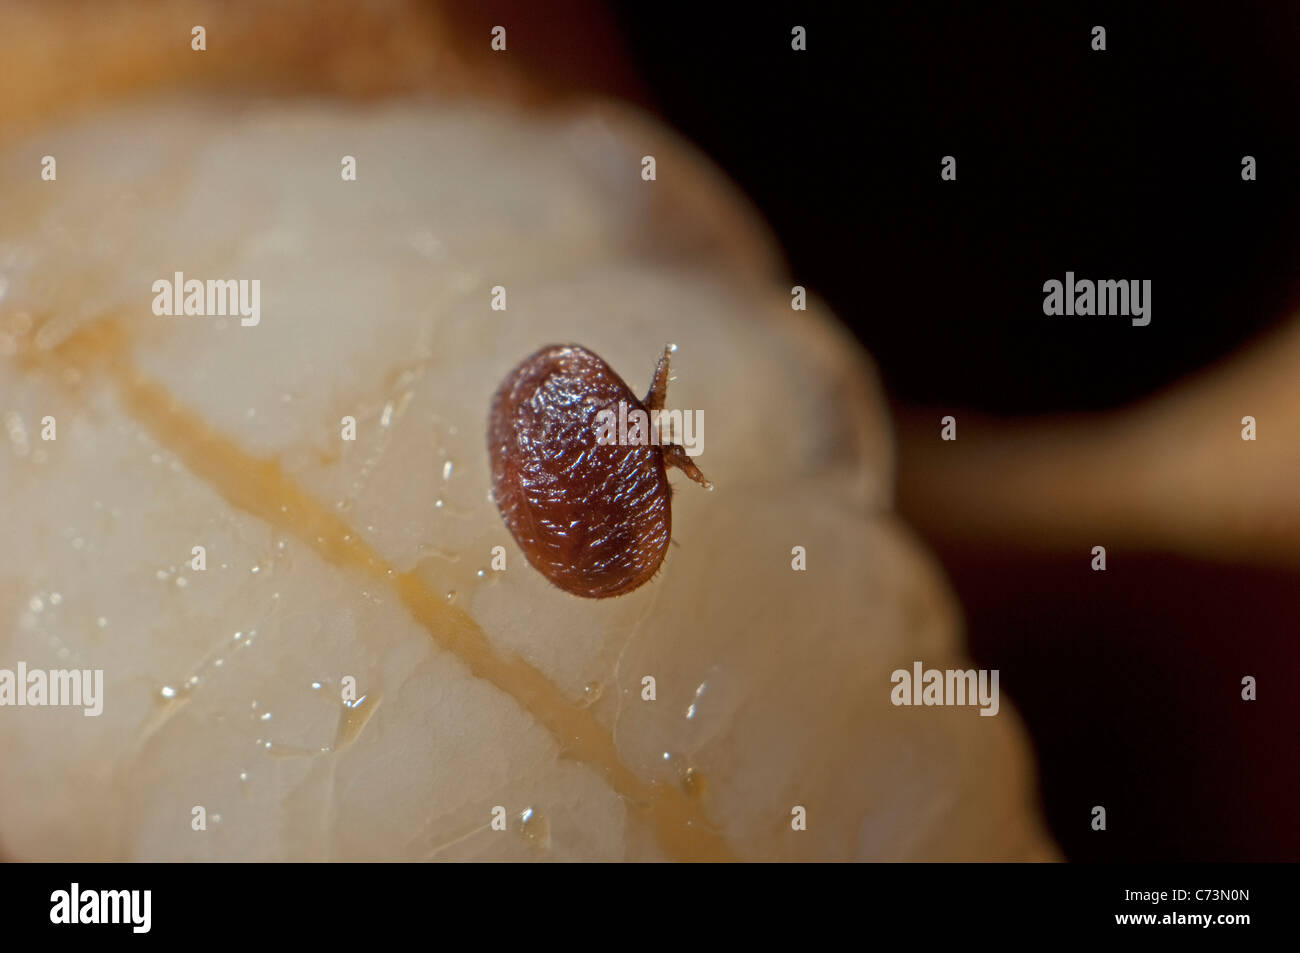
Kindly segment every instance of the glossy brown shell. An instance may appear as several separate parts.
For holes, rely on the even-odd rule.
[[[617,413],[619,401],[626,401],[629,411],[646,407],[599,356],[577,345],[552,345],[537,351],[509,373],[498,389],[490,407],[488,434],[494,497],[506,525],[531,565],[561,589],[582,597],[599,598],[627,593],[650,579],[662,563],[671,537],[671,494],[662,447],[602,445],[597,442],[597,414],[607,408]]]

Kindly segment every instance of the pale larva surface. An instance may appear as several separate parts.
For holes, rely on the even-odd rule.
[[[874,377],[824,312],[790,310],[790,280],[704,257],[678,255],[663,196],[711,181],[698,158],[639,121],[611,114],[541,120],[485,109],[403,105],[365,111],[322,105],[242,107],[192,103],[147,105],[55,129],[0,154],[0,405],[6,428],[0,455],[0,668],[103,669],[103,710],[0,707],[0,823],[0,852],[13,858],[162,859],[682,859],[1015,858],[1051,855],[1034,806],[1029,751],[1009,701],[990,719],[971,708],[899,708],[889,702],[893,669],[965,667],[955,608],[933,563],[891,515],[892,443]],[[527,565],[492,505],[483,431],[492,390],[519,358],[556,339],[589,345],[640,393],[665,342],[678,343],[668,406],[704,412],[702,465],[719,489],[711,495],[675,476],[674,545],[659,576],[630,595],[595,603],[563,594]],[[184,278],[259,280],[261,318],[153,314],[154,281]],[[642,155],[658,152],[657,180],[641,179]],[[57,180],[40,178],[40,156],[56,157]],[[43,418],[56,418],[57,439],[42,440]],[[356,181],[341,176],[345,155],[356,158]],[[794,547],[805,549],[807,570],[792,569]]]

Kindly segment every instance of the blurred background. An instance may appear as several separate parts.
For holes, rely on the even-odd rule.
[[[726,168],[762,210],[786,249],[794,279],[827,300],[878,362],[900,427],[900,506],[942,559],[964,607],[975,661],[997,669],[1028,723],[1038,758],[1046,820],[1071,860],[1293,860],[1300,858],[1299,751],[1300,636],[1294,611],[1300,584],[1293,553],[1245,535],[1251,565],[1215,557],[1213,537],[1189,556],[1158,533],[1110,547],[1107,573],[1089,570],[1091,545],[1108,542],[1113,512],[1073,513],[1077,540],[1010,539],[984,525],[955,533],[944,512],[986,504],[975,477],[997,472],[954,455],[946,480],[938,443],[940,416],[956,415],[960,441],[999,440],[1036,465],[1079,432],[1095,440],[1094,468],[1143,466],[1141,456],[1106,457],[1105,429],[1139,399],[1198,386],[1198,371],[1230,364],[1243,349],[1278,350],[1271,337],[1300,311],[1300,72],[1300,4],[874,4],[857,15],[832,5],[747,4],[743,13],[670,2],[610,7],[652,106]],[[1068,270],[1083,278],[1151,278],[1154,319],[1143,329],[1120,317],[1044,317],[1042,283]],[[1300,444],[1300,413],[1270,421],[1272,440]],[[1274,385],[1300,392],[1300,351],[1295,353]],[[1108,831],[1099,836],[1086,823],[1093,804],[1107,806]],[[1236,440],[1245,409],[1229,404],[1222,424]],[[1240,701],[1240,677],[1259,679],[1259,702]],[[790,52],[791,25],[807,28],[808,52]],[[943,155],[957,157],[957,182],[938,180]],[[1241,181],[1241,156],[1256,156],[1259,180]],[[1269,473],[1269,484],[1300,486],[1300,471]],[[1106,52],[1089,48],[1094,24],[1107,28]],[[1061,485],[1059,507],[1077,507],[1078,489]],[[1048,514],[1056,488],[1041,487]]]
[[[790,262],[791,279],[828,303],[875,359],[893,408],[899,442],[899,508],[941,560],[962,603],[975,665],[998,670],[1033,739],[1047,824],[1069,860],[1299,860],[1300,639],[1294,606],[1300,589],[1300,234],[1300,73],[1300,4],[1170,4],[743,4],[399,0],[256,3],[21,2],[0,3],[0,135],[16,134],[29,122],[158,86],[239,88],[366,98],[425,91],[509,98],[541,111],[596,96],[636,103],[678,130],[725,170],[770,223]],[[1080,277],[1151,279],[1152,324],[1136,329],[1124,317],[1044,317],[1042,283],[1072,270]],[[200,61],[171,38],[206,18],[220,20],[226,40]],[[486,38],[496,23],[509,27],[508,56],[490,54]],[[1260,417],[1258,446],[1238,439],[1243,414]],[[941,444],[938,419],[955,415],[960,439]],[[1109,571],[1092,573],[1090,548],[1107,544]],[[941,156],[957,157],[957,182],[939,181]],[[1259,701],[1240,701],[1240,678],[1258,678]],[[1108,808],[1106,833],[1089,829],[1094,804]],[[1257,158],[1258,181],[1241,181],[1241,156]],[[807,28],[807,52],[790,50],[793,25]],[[1107,28],[1107,50],[1090,50],[1092,26]]]

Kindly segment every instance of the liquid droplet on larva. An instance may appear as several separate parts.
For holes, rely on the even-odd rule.
[[[360,734],[377,708],[379,700],[378,695],[372,700],[369,695],[363,695],[352,701],[343,701],[341,708],[340,719],[333,746],[336,750],[350,745]]]
[[[681,783],[683,792],[689,797],[697,797],[702,795],[704,791],[704,779],[701,773],[695,767],[690,767],[682,775]]]
[[[699,703],[707,688],[707,682],[702,682],[697,687],[691,702],[686,711],[685,716],[687,720],[694,720],[698,712]]]
[[[530,806],[520,814],[519,834],[532,846],[541,849],[549,848],[549,823],[545,816]]]

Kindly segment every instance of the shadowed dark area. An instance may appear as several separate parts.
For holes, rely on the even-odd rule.
[[[1025,717],[1037,751],[1047,818],[1053,834],[1071,859],[1106,861],[1286,861],[1300,856],[1300,829],[1294,802],[1300,774],[1295,727],[1300,721],[1300,658],[1294,626],[1295,577],[1292,573],[1213,565],[1165,555],[1109,551],[1107,572],[1093,572],[1088,554],[1067,558],[956,549],[932,538],[967,613],[971,648],[977,666],[1000,669],[1001,687]],[[1093,805],[1107,808],[1107,831],[1095,833],[1090,826]],[[1257,701],[1242,701],[1242,676],[1257,678]]]
[[[733,175],[762,209],[786,247],[794,279],[825,298],[878,359],[890,390],[903,400],[960,405],[1005,414],[1112,406],[1149,392],[1219,357],[1277,320],[1300,295],[1300,181],[1296,115],[1300,117],[1300,6],[1286,3],[1200,4],[873,4],[860,10],[792,3],[746,4],[742,14],[727,5],[670,3],[616,5],[628,45],[662,113]],[[1069,270],[1080,278],[1152,280],[1152,323],[1135,329],[1125,317],[1045,317],[1042,283]],[[940,182],[940,162],[946,154],[957,158],[957,181]],[[1249,153],[1258,162],[1258,181],[1242,182],[1241,159]],[[807,28],[807,52],[790,50],[792,25]],[[1107,50],[1091,51],[1091,27],[1107,27]]]

